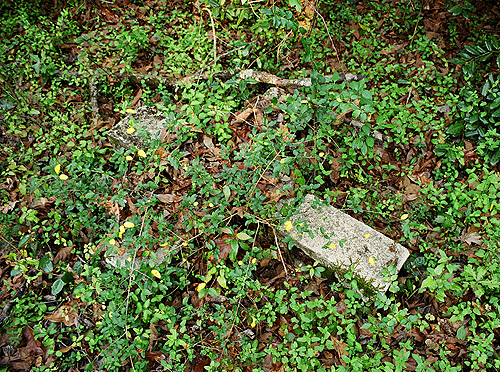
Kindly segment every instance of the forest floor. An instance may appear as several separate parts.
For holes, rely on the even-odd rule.
[[[498,86],[500,10],[496,2],[340,1],[332,0],[313,3],[294,0],[273,3],[226,1],[25,1],[0,4],[0,279],[0,370],[75,371],[79,370],[256,371],[472,371],[500,369],[500,186],[499,90]],[[329,278],[321,267],[278,235],[278,227],[287,222],[293,210],[277,212],[276,202],[292,196],[299,202],[310,192],[407,247],[412,254],[400,272],[386,271],[391,288],[366,302],[359,296],[355,265],[343,278]],[[142,106],[154,107],[167,121],[159,137],[126,149],[114,146],[106,133]],[[123,267],[114,267],[106,258],[113,254],[127,258]],[[250,69],[268,74],[244,78],[239,72]],[[280,88],[275,99],[263,95],[271,86]],[[311,79],[309,88],[289,79]],[[164,251],[164,262],[154,261],[160,248]],[[346,74],[356,74],[357,80],[345,82]],[[132,119],[128,133],[138,130]]]

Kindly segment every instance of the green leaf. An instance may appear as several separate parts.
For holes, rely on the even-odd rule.
[[[451,136],[456,137],[460,136],[463,132],[464,128],[464,123],[460,121],[459,121],[457,122],[456,122],[446,128],[445,133]]]
[[[231,195],[231,193],[230,189],[226,184],[223,188],[223,192],[226,199],[226,200],[230,200],[229,199]]]
[[[494,49],[492,44],[491,41],[492,40],[486,40],[485,42],[485,46],[488,51],[492,51]]]
[[[496,109],[496,108],[500,106],[500,97],[497,97],[490,105],[490,110]]]
[[[229,255],[230,260],[233,262],[237,259],[236,258],[238,251],[239,245],[237,241],[236,240],[232,240],[231,243],[231,249]]]
[[[60,293],[62,290],[66,283],[60,278],[58,278],[53,284],[51,290],[52,295],[56,295]]]
[[[61,278],[61,280],[65,283],[69,283],[74,281],[74,277],[73,273],[69,272],[66,272]]]
[[[489,40],[493,48],[493,49],[498,50],[499,48],[499,43],[497,38],[495,37],[491,37]]]
[[[462,12],[462,5],[456,5],[450,9],[449,10],[450,13],[455,16],[460,15]]]
[[[252,237],[247,234],[243,232],[241,232],[236,235],[236,237],[240,240],[247,240],[252,239],[250,238]]]
[[[49,253],[47,253],[40,259],[39,266],[40,269],[47,273],[49,273],[53,271],[53,264]]]
[[[498,149],[489,159],[489,163],[494,166],[500,161],[500,149]]]
[[[465,45],[464,48],[467,52],[474,56],[481,54],[477,47],[478,46],[472,45]]]
[[[217,281],[222,288],[226,289],[228,288],[227,285],[226,280],[224,276],[219,276],[218,278],[217,276]]]
[[[20,241],[18,245],[19,248],[23,247],[26,243],[30,240],[31,236],[30,234],[27,234],[23,236]]]
[[[301,12],[302,8],[302,7],[299,1],[297,0],[288,0],[288,4],[291,6],[294,6],[297,12]]]
[[[498,109],[492,113],[491,116],[494,117],[500,117],[500,109]]]
[[[489,88],[490,90],[490,85],[489,81],[485,81],[487,82],[483,85],[481,92],[482,96],[486,96],[488,92]]]
[[[18,275],[21,274],[22,270],[20,266],[18,265],[16,265],[11,271],[10,275],[13,277]]]

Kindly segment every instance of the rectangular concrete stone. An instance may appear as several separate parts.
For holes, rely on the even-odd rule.
[[[297,214],[281,224],[280,231],[282,235],[292,237],[296,246],[302,249],[307,254],[321,265],[340,275],[350,269],[366,284],[370,284],[372,289],[384,292],[388,289],[391,283],[384,280],[381,271],[392,265],[399,271],[409,256],[409,252],[406,248],[361,222],[331,206],[312,208],[315,196],[307,195]],[[313,234],[312,238],[308,232],[298,232],[301,224]]]

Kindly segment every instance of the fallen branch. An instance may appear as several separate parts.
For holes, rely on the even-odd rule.
[[[129,72],[117,72],[111,73],[103,72],[97,73],[90,77],[84,74],[75,72],[63,72],[59,75],[63,77],[68,76],[81,78],[94,79],[104,76],[113,78],[121,81],[127,79],[134,85],[140,85],[144,84],[155,89],[161,84],[168,87],[178,87],[185,83],[197,80],[206,80],[213,78],[223,81],[226,81],[239,75],[239,80],[253,79],[261,83],[265,83],[281,87],[303,86],[308,87],[312,85],[311,78],[291,79],[280,78],[275,75],[265,72],[250,69],[248,70],[225,71],[211,74],[201,71],[180,78],[168,77],[157,75]],[[367,77],[365,75],[345,74],[340,73],[337,82],[346,81],[346,82],[355,81],[359,81]],[[331,79],[331,75],[326,77]]]

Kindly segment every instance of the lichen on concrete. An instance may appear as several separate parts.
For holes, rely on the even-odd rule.
[[[332,270],[340,276],[351,269],[362,283],[371,285],[372,289],[384,292],[388,289],[391,283],[387,282],[381,273],[392,264],[398,272],[410,254],[407,249],[384,235],[332,206],[312,207],[318,202],[313,195],[307,195],[294,216],[283,222],[279,230],[282,235],[291,237],[294,241],[295,245],[323,266]],[[289,204],[293,200],[288,200],[279,204],[280,209],[284,205]],[[306,232],[301,224],[307,226]]]
[[[115,146],[129,149],[134,146],[138,148],[144,147],[149,139],[159,139],[163,128],[166,126],[167,120],[156,108],[143,106],[136,109],[136,113],[131,114],[122,120],[111,129],[108,133],[108,140]],[[133,130],[129,130],[129,128],[133,128]]]

